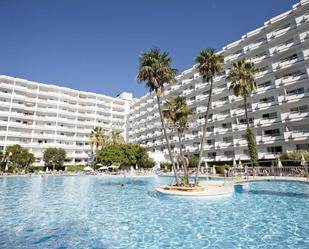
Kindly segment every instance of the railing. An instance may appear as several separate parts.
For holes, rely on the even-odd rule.
[[[269,164],[269,166],[256,166],[251,163],[244,163],[242,167],[233,167],[229,170],[228,175],[231,176],[254,176],[252,177],[259,176],[273,176],[274,178],[279,177],[306,177],[308,182],[309,178],[308,167],[308,163],[307,161],[303,167],[301,160],[283,160],[278,163],[280,161],[263,161],[259,163],[263,165]]]

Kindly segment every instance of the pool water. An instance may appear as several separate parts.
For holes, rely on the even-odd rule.
[[[159,185],[169,183],[172,179],[165,177],[139,177],[133,178],[93,176],[55,176],[38,177],[22,177],[0,178],[0,248],[107,248],[219,248],[309,248],[309,184],[293,182],[253,182],[230,197],[208,198],[167,197],[154,192],[154,188]]]

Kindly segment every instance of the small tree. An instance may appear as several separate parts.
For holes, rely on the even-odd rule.
[[[31,153],[26,149],[17,144],[7,147],[7,148],[4,154],[2,154],[2,158],[1,163],[3,170],[7,165],[9,166],[9,170],[14,172],[17,170],[23,170],[27,171],[30,165],[34,163],[35,162],[35,158],[33,154]]]
[[[55,170],[55,167],[62,167],[66,158],[66,153],[64,149],[62,148],[47,148],[44,152],[43,156],[43,160],[44,160],[46,166],[52,166],[52,169]]]
[[[118,164],[122,166],[131,166],[138,165],[139,167],[143,167],[147,168],[154,164],[152,160],[149,157],[146,149],[142,148],[140,145],[134,144],[113,144],[115,145],[110,145],[106,146],[99,151],[98,150],[97,157],[97,161],[103,164],[103,165],[107,165]]]

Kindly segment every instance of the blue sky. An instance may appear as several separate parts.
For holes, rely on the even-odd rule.
[[[142,95],[148,91],[143,85],[137,84],[135,79],[138,66],[138,57],[141,52],[153,47],[158,47],[169,52],[173,58],[175,67],[180,71],[191,67],[195,56],[203,48],[211,47],[219,50],[229,43],[239,39],[245,33],[261,26],[264,22],[272,17],[290,9],[298,0],[162,0],[68,0],[0,0],[0,28],[1,32],[0,45],[0,74],[8,75],[45,83],[52,83],[77,89],[102,93],[113,96],[124,91],[132,92],[136,98]]]

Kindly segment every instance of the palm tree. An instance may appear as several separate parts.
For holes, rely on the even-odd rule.
[[[107,142],[107,137],[104,132],[102,128],[100,127],[96,127],[91,131],[90,136],[90,142],[92,150],[95,148],[95,152],[97,152],[99,148],[106,144]]]
[[[213,84],[213,78],[223,70],[222,61],[223,61],[223,57],[221,54],[217,54],[214,49],[208,48],[210,49],[205,49],[200,52],[195,59],[195,61],[197,64],[197,68],[204,81],[210,83],[210,86],[208,100],[206,113],[204,119],[205,120],[202,132],[202,135],[199,155],[199,159],[197,167],[195,182],[196,187],[197,186],[199,182],[199,174],[200,168],[202,161],[203,150],[207,127],[208,121],[209,110],[211,109],[212,96]]]
[[[179,181],[176,170],[175,163],[170,144],[169,138],[167,133],[162,110],[161,105],[161,96],[164,91],[164,85],[167,84],[174,83],[177,70],[171,67],[172,59],[167,52],[162,52],[158,49],[154,48],[147,52],[143,52],[140,56],[139,61],[139,68],[137,77],[137,81],[141,83],[144,82],[151,92],[154,91],[156,95],[158,108],[160,116],[162,128],[164,133],[165,138],[170,159],[171,160],[175,178],[176,182],[176,185],[179,185]]]
[[[114,144],[122,144],[124,141],[123,137],[120,131],[112,131],[111,133],[110,140],[111,138],[111,143]]]
[[[227,80],[231,81],[230,89],[233,89],[234,95],[238,97],[238,96],[242,96],[244,99],[244,104],[245,114],[247,129],[247,136],[248,148],[250,156],[252,162],[256,163],[258,160],[255,138],[253,131],[250,129],[250,125],[249,121],[247,103],[247,98],[257,89],[255,77],[257,70],[254,63],[243,60],[239,60],[241,61],[234,62],[227,78]]]
[[[186,99],[187,98],[180,96],[176,96],[178,97],[172,97],[167,100],[165,109],[164,114],[169,124],[172,128],[176,128],[179,142],[180,156],[183,163],[184,173],[184,180],[183,182],[185,186],[189,185],[188,162],[183,152],[182,145],[182,137],[184,132],[188,127],[188,120],[189,116],[193,113],[191,109],[187,106]]]

